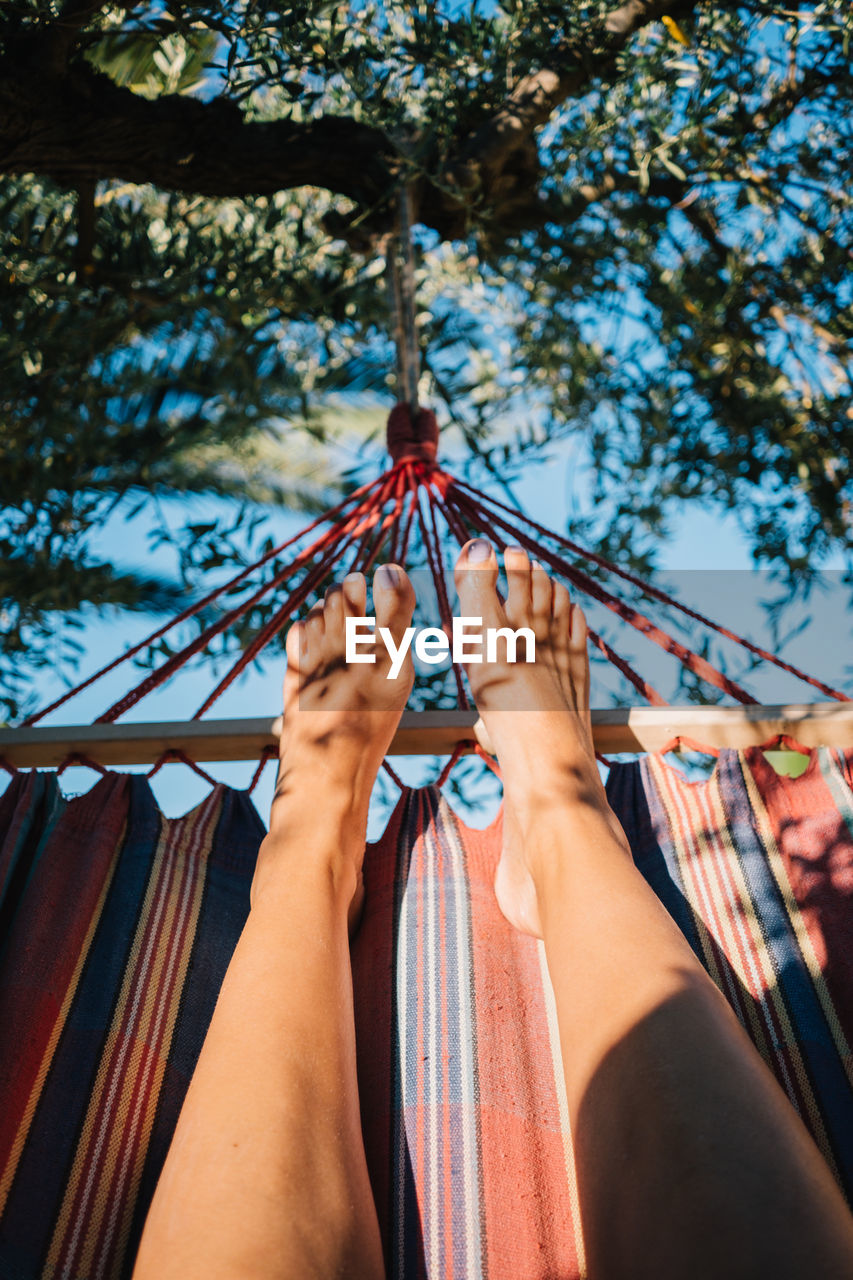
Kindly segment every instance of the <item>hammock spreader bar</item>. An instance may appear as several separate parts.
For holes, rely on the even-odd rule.
[[[8,769],[57,768],[73,755],[111,768],[153,763],[170,750],[181,751],[196,762],[258,761],[264,753],[276,755],[279,723],[268,716],[259,718],[171,722],[103,723],[81,725],[0,729],[0,766]],[[808,748],[828,743],[853,750],[853,703],[833,702],[738,706],[624,707],[592,710],[594,745],[602,753],[661,751],[676,739],[710,748],[764,746],[790,739]],[[406,711],[388,754],[449,756],[461,742],[465,751],[474,751],[475,710]]]

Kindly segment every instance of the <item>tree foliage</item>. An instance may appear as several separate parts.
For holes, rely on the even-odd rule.
[[[107,513],[189,491],[316,508],[348,481],[346,415],[328,408],[352,392],[390,393],[393,362],[382,268],[400,182],[412,185],[417,213],[424,398],[441,410],[448,449],[505,480],[567,436],[585,460],[587,535],[622,558],[648,561],[679,505],[695,499],[737,512],[760,561],[802,573],[851,541],[853,158],[852,10],[846,0],[556,2],[548,0],[458,3],[219,0],[11,0],[0,7],[0,346],[3,368],[0,450],[0,582],[8,658],[47,658],[57,615],[84,603],[167,608],[208,569],[243,554],[223,526],[178,537],[182,575],[165,582],[95,558],[90,540]],[[353,435],[365,467],[379,462],[361,427]]]

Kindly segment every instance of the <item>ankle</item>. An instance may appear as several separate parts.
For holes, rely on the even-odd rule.
[[[318,757],[282,758],[271,810],[270,833],[281,831],[289,832],[298,827],[306,832],[363,846],[370,798],[378,770],[362,755],[358,761],[325,752]]]
[[[602,786],[597,793],[593,790],[579,791],[570,802],[564,797],[549,798],[548,803],[524,810],[519,821],[513,808],[513,813],[527,865],[540,899],[564,891],[566,876],[572,876],[577,865],[591,856],[602,864],[611,858],[633,861],[629,843],[617,818],[607,803]]]
[[[253,910],[262,902],[276,903],[291,911],[295,902],[323,900],[346,915],[357,890],[365,840],[354,837],[353,826],[329,823],[323,814],[315,820],[284,823],[272,828],[261,844],[251,888],[251,902]]]

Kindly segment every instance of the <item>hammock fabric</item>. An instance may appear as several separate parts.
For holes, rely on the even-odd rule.
[[[251,875],[264,828],[247,794],[219,786],[187,817],[169,822],[159,811],[146,778],[109,773],[87,795],[65,802],[53,774],[14,778],[2,799],[0,867],[10,867],[2,905],[6,927],[0,944],[0,1274],[7,1280],[35,1277],[111,1277],[129,1274],[144,1219],[226,968],[246,916]]]
[[[264,830],[247,794],[219,786],[185,819],[164,820],[143,777],[108,774],[84,797],[63,801],[54,775],[18,775],[0,800],[0,903],[4,924],[0,969],[0,1274],[17,1280],[127,1277],[149,1203],[228,962],[246,915],[252,866]],[[540,945],[511,931],[497,909],[491,884],[500,845],[500,817],[482,833],[460,823],[436,788],[405,790],[382,838],[365,855],[366,910],[353,950],[360,1085],[367,1154],[392,1278],[532,1280],[583,1275],[583,1251],[553,1003]],[[640,869],[676,920],[809,1126],[849,1199],[853,1190],[853,924],[847,909],[853,888],[853,756],[820,748],[798,780],[778,777],[758,750],[722,752],[710,781],[691,784],[661,756],[613,766],[607,788]]]

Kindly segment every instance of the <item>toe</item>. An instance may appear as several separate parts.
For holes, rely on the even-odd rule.
[[[303,622],[299,621],[292,625],[288,631],[285,644],[285,648],[288,668],[294,671],[298,670],[301,654],[305,646]]]
[[[539,562],[534,561],[531,576],[531,606],[534,629],[538,637],[548,635],[551,629],[552,609],[552,582],[544,568]]]
[[[356,571],[347,575],[342,584],[342,592],[346,612],[349,616],[360,617],[366,616],[367,583],[364,574]]]
[[[572,605],[569,593],[563,583],[553,580],[552,588],[551,648],[561,683],[568,694],[570,682],[570,637]]]
[[[578,604],[570,603],[571,614],[570,643],[573,654],[586,656],[587,650],[588,628],[584,612]]]
[[[373,585],[373,600],[377,628],[386,626],[396,638],[401,637],[410,623],[414,609],[415,595],[411,582],[406,573],[399,565],[387,564],[379,567],[374,574]]]
[[[562,582],[554,580],[552,586],[552,616],[556,634],[563,635],[567,644],[569,639],[572,604],[568,590]]]
[[[324,627],[326,638],[332,640],[337,644],[342,644],[344,636],[344,623],[345,609],[342,584],[336,582],[326,591],[324,601]]]
[[[588,713],[590,690],[590,677],[588,651],[588,629],[585,616],[579,605],[572,603],[569,651],[569,663],[573,695],[577,706],[581,710]]]
[[[528,620],[531,608],[531,571],[530,562],[526,552],[519,546],[506,547],[504,554],[504,561],[508,590],[506,606],[506,616],[515,625],[520,625]]]
[[[315,666],[322,660],[324,648],[325,633],[323,605],[317,601],[311,608],[302,622],[300,633],[300,648],[299,663],[301,672],[307,671],[310,667]]]
[[[494,549],[485,539],[477,538],[463,546],[455,568],[455,581],[462,616],[481,618],[486,626],[504,621],[504,615],[496,589],[498,574],[498,564]]]

